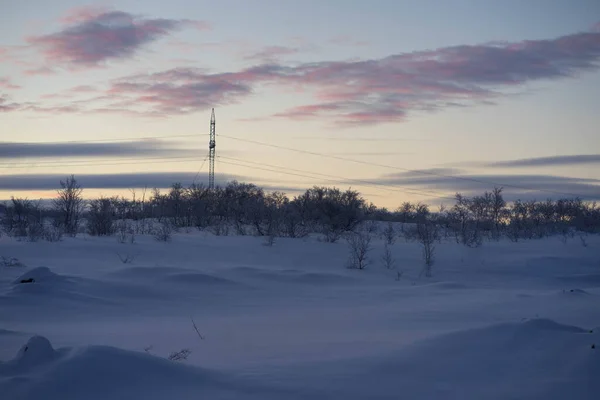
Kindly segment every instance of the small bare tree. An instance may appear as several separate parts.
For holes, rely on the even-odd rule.
[[[368,254],[371,249],[371,236],[367,233],[359,232],[348,233],[347,239],[350,253],[348,268],[365,269],[369,263]]]
[[[165,220],[156,227],[155,226],[154,233],[154,238],[158,241],[164,242],[168,242],[171,241],[173,228],[172,227],[171,223],[169,221]]]
[[[417,237],[422,247],[422,251],[424,263],[424,267],[421,273],[428,277],[432,277],[432,267],[434,263],[435,249],[435,241],[439,239],[439,227],[434,222],[427,220],[417,223]]]
[[[383,263],[386,268],[389,269],[394,269],[396,265],[396,261],[393,257],[390,246],[386,243],[385,242],[384,248],[384,252],[382,258]]]
[[[66,234],[73,236],[77,235],[80,217],[83,211],[84,205],[84,201],[82,195],[83,190],[73,175],[72,175],[64,181],[60,181],[61,189],[58,190],[58,197],[54,201],[54,207],[59,215],[59,226],[61,226]]]
[[[394,226],[392,222],[389,222],[383,232],[383,234],[385,241],[387,245],[391,245],[394,244],[396,237],[396,232]]]

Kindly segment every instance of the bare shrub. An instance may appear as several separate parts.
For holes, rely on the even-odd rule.
[[[121,220],[116,223],[117,241],[122,244],[127,243],[131,244],[135,243],[135,228],[131,222],[125,220]]]
[[[371,220],[366,220],[365,223],[364,229],[365,229],[367,233],[374,235],[377,234],[378,230],[378,225],[377,221]]]
[[[265,236],[264,235],[264,240],[263,244],[266,246],[270,247],[274,245],[276,237],[276,236],[273,232],[269,233]]]
[[[395,280],[397,281],[401,281],[400,280],[403,274],[403,271],[398,271],[396,272],[396,276]]]
[[[171,224],[167,221],[166,220],[162,222],[158,225],[158,226],[154,228],[154,233],[153,231],[154,238],[158,241],[164,242],[168,242],[171,241],[172,237],[173,228]]]
[[[128,254],[122,255],[118,252],[116,253],[118,257],[123,264],[132,264],[137,255],[132,255]]]
[[[368,233],[356,232],[348,234],[347,238],[350,254],[348,267],[361,270],[366,268],[369,263],[368,254],[371,249],[371,237]]]
[[[387,245],[391,245],[394,244],[396,237],[396,232],[394,226],[392,222],[389,222],[383,232],[384,239]]]
[[[27,234],[27,240],[30,242],[36,242],[43,238],[44,234],[44,228],[42,224],[37,222],[35,223],[31,223],[28,225],[26,230]]]
[[[432,277],[432,267],[434,263],[435,253],[435,242],[439,237],[439,227],[431,221],[426,220],[418,223],[416,228],[419,241],[422,247],[422,252],[424,263],[424,267],[421,273],[428,277]]]
[[[171,361],[182,361],[187,360],[187,359],[191,353],[191,349],[182,349],[182,350],[170,353],[169,357],[167,358]]]
[[[90,208],[87,221],[87,225],[89,234],[95,236],[109,236],[113,234],[115,229],[114,219],[115,211],[114,202],[109,198],[101,197],[97,199],[90,201]]]
[[[10,257],[0,256],[0,265],[6,267],[26,267],[26,265],[16,258],[12,257]]]
[[[122,244],[126,243],[127,241],[127,226],[126,221],[121,220],[116,223],[116,231],[117,241]]]
[[[414,236],[421,246],[422,250],[424,265],[421,275],[428,277],[432,277],[432,269],[435,258],[435,243],[439,238],[440,234],[439,230],[439,226],[432,221],[427,219],[423,219],[417,223],[417,226],[411,230],[411,236]]]
[[[216,236],[228,236],[230,232],[230,227],[227,221],[219,219],[215,219],[215,221],[206,229]]]
[[[329,243],[336,243],[342,236],[343,232],[335,230],[331,230],[324,227],[323,232],[324,238],[323,236],[322,240]]]
[[[396,262],[394,258],[393,257],[390,247],[387,243],[385,243],[384,248],[384,253],[382,257],[382,261],[384,265],[387,269],[394,269],[396,266]]]
[[[44,240],[48,241],[49,242],[57,242],[62,240],[63,233],[62,228],[55,226],[45,226],[44,229],[43,234]]]
[[[583,247],[588,247],[588,244],[586,239],[583,234],[580,234],[579,236],[581,243]]]

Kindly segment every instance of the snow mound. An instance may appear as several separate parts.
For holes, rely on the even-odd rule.
[[[13,282],[14,285],[29,283],[63,283],[68,281],[68,278],[57,274],[53,272],[47,267],[38,267],[30,270],[23,274],[14,281]]]
[[[42,336],[32,336],[25,345],[22,346],[14,360],[13,363],[18,366],[33,366],[43,364],[53,360],[57,354],[48,339]]]
[[[24,345],[13,360],[0,365],[0,391],[3,399],[59,399],[63,400],[76,399],[157,399],[240,398],[247,391],[257,391],[240,379],[220,373],[191,366],[141,353],[133,352],[106,346],[94,346],[54,350],[46,338],[35,336]]]
[[[600,390],[600,353],[590,345],[595,342],[598,347],[600,335],[581,328],[563,324],[547,319],[535,319],[519,323],[502,324],[456,332],[435,337],[410,346],[391,355],[353,359],[322,364],[310,364],[289,372],[286,378],[300,389],[304,380],[305,398],[317,398],[364,399],[368,398],[389,399],[400,397],[414,399],[450,398],[455,399],[537,399],[541,400],[573,398],[595,400]],[[328,398],[324,393],[336,393]]]

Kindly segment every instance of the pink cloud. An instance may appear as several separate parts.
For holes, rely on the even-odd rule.
[[[600,58],[600,32],[583,32],[553,39],[450,47],[418,52],[397,54],[382,58],[369,60],[304,63],[291,66],[276,62],[268,62],[231,72],[215,73],[196,68],[175,68],[150,74],[140,74],[129,76],[110,82],[104,93],[108,98],[101,106],[88,102],[78,103],[84,112],[109,112],[118,110],[136,115],[163,116],[189,114],[215,107],[239,102],[250,97],[263,85],[273,85],[284,89],[303,90],[314,95],[315,103],[273,113],[275,117],[295,119],[323,118],[342,126],[400,122],[405,121],[411,113],[440,111],[447,108],[487,104],[520,88],[525,84],[541,80],[553,80],[574,77],[587,71],[598,70]]]
[[[31,45],[40,49],[47,61],[72,67],[91,66],[100,66],[111,60],[131,58],[139,49],[179,29],[186,27],[203,30],[209,29],[209,25],[205,22],[186,19],[146,19],[125,12],[85,7],[73,10],[65,16],[61,21],[67,25],[59,31],[51,34],[30,37],[26,39]]]
[[[86,21],[91,20],[111,10],[107,7],[86,5],[86,6],[74,7],[66,12],[59,20],[62,23],[66,25],[81,23]]]
[[[0,77],[0,89],[9,90],[19,89],[22,87],[19,85],[15,85],[17,84],[12,83],[11,79],[6,77]]]
[[[74,93],[88,93],[97,91],[97,88],[93,87],[95,86],[87,85],[80,85],[69,89],[69,92]]]
[[[31,69],[24,70],[22,73],[25,75],[30,76],[37,76],[39,75],[44,76],[53,75],[57,73],[57,71],[49,67],[43,66],[45,67],[42,67]]]
[[[20,104],[11,101],[9,97],[5,95],[1,94],[0,95],[0,112],[7,112],[18,111],[20,107]]]

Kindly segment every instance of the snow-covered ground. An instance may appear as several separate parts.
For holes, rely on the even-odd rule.
[[[25,267],[0,267],[0,399],[7,399],[381,399],[600,399],[600,237],[587,237],[587,248],[576,238],[564,244],[557,238],[519,242],[487,242],[475,250],[449,242],[438,244],[433,278],[419,278],[422,263],[420,245],[399,240],[392,249],[402,276],[382,266],[383,241],[373,241],[372,264],[365,270],[346,269],[348,251],[345,242],[330,244],[311,239],[278,239],[271,248],[255,237],[218,237],[199,232],[176,234],[171,243],[159,243],[151,237],[138,236],[135,244],[118,244],[114,238],[67,237],[61,242],[19,242],[5,236],[0,239],[0,256],[19,259]],[[172,352],[190,349],[187,361],[168,361]],[[128,255],[134,262],[121,262]],[[20,283],[31,277],[36,282]],[[193,327],[192,318],[203,338]]]

